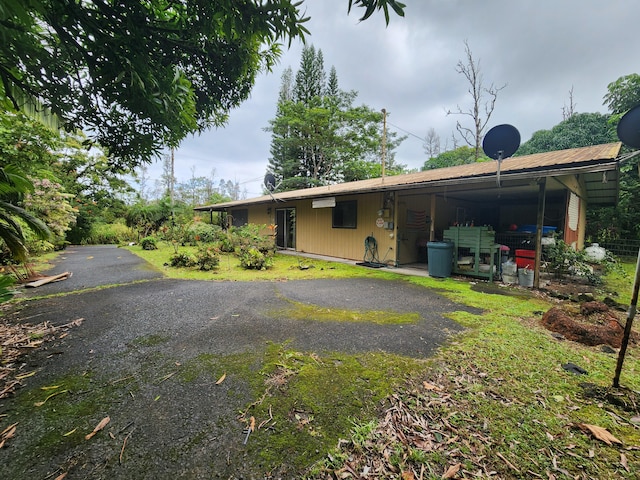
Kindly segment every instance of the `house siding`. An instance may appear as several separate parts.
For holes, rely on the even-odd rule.
[[[385,221],[394,223],[394,229],[380,228],[376,226],[379,210],[383,208],[384,197],[383,193],[366,194],[342,196],[336,198],[337,201],[357,200],[357,228],[332,228],[332,208],[313,208],[313,199],[290,202],[277,202],[277,208],[296,208],[296,219],[305,219],[296,223],[296,251],[316,254],[359,261],[363,260],[365,251],[365,239],[369,236],[373,236],[377,240],[379,261],[396,263],[395,249],[396,251],[395,226],[393,212],[394,208],[389,209],[389,216]],[[249,223],[270,224],[275,223],[275,206],[269,208],[263,205],[254,207],[249,209]]]

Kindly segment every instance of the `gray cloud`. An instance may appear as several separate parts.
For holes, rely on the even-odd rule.
[[[447,116],[446,109],[468,108],[470,99],[465,79],[455,71],[457,62],[464,58],[464,40],[468,41],[474,57],[480,64],[486,86],[508,84],[500,94],[490,124],[511,123],[519,129],[524,142],[537,130],[551,128],[562,120],[562,107],[569,102],[569,90],[573,88],[576,110],[580,112],[606,112],[601,102],[608,84],[623,75],[638,72],[636,31],[640,10],[640,2],[625,0],[605,2],[593,0],[543,0],[531,1],[495,0],[407,0],[406,17],[392,17],[390,26],[385,27],[383,14],[378,14],[363,22],[358,22],[358,11],[347,14],[347,0],[306,0],[305,7],[311,18],[308,27],[312,34],[307,41],[323,52],[326,70],[335,65],[341,88],[359,92],[357,102],[388,111],[390,123],[421,138],[433,126],[445,142],[455,129],[456,120],[465,121],[465,117]],[[239,181],[250,196],[261,195],[261,180],[268,166],[270,135],[263,130],[274,116],[281,75],[286,67],[298,68],[302,46],[295,41],[272,73],[260,75],[249,100],[232,113],[227,126],[186,140],[175,153],[178,180],[186,180],[195,166],[195,174],[209,176],[215,169],[215,178]],[[426,159],[419,139],[411,135],[397,151],[397,161],[418,169]]]

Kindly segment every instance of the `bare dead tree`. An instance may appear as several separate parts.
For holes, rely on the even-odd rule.
[[[456,129],[460,135],[468,145],[474,148],[476,161],[480,156],[481,145],[485,129],[494,110],[498,94],[502,90],[507,86],[507,84],[497,87],[492,83],[487,89],[483,84],[483,78],[480,67],[480,60],[475,61],[467,40],[464,40],[466,59],[458,61],[456,71],[464,76],[467,80],[469,84],[469,88],[468,92],[472,98],[472,105],[468,110],[464,110],[458,105],[455,111],[448,110],[446,115],[461,115],[470,117],[473,121],[473,128],[464,127],[459,121],[456,124]]]
[[[563,105],[562,109],[562,113],[563,121],[567,120],[573,116],[576,112],[575,107],[576,105],[574,101],[573,94],[574,87],[572,86],[570,90],[569,91],[569,105]]]
[[[434,158],[441,153],[441,149],[440,138],[433,127],[431,127],[424,138],[423,147],[426,155],[430,158]]]

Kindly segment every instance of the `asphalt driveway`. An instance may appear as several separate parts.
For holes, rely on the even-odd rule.
[[[111,246],[70,247],[58,260],[52,274],[72,271],[71,279],[24,291],[28,297],[62,294],[27,301],[21,309],[11,314],[11,321],[62,325],[82,317],[83,325],[71,329],[66,336],[28,357],[25,369],[38,369],[38,375],[29,380],[30,386],[45,386],[68,372],[94,372],[95,377],[116,379],[139,375],[142,369],[169,357],[177,366],[201,355],[231,355],[260,350],[269,342],[289,342],[290,348],[306,352],[357,352],[381,351],[425,359],[462,327],[445,317],[445,313],[464,308],[437,294],[401,280],[391,281],[368,278],[341,280],[307,280],[283,282],[228,282],[188,281],[167,279],[129,251]],[[57,471],[69,470],[68,478],[242,478],[242,473],[228,471],[230,457],[243,454],[242,435],[229,436],[229,428],[237,429],[237,411],[252,400],[248,389],[236,388],[231,402],[227,388],[216,388],[211,381],[199,380],[196,385],[187,386],[168,382],[144,386],[137,396],[118,398],[110,413],[113,427],[124,427],[136,419],[138,444],[189,442],[187,432],[200,431],[207,425],[206,448],[191,449],[187,458],[150,460],[149,451],[139,450],[140,470],[133,461],[118,470],[106,467],[108,455],[117,457],[117,450],[105,436],[80,453],[31,458],[28,450],[33,439],[25,435],[15,437],[10,448],[0,449],[0,478],[17,478],[10,466],[12,455],[26,455],[24,478],[44,478]],[[411,325],[388,325],[291,319],[279,314],[288,305],[287,300],[351,310],[418,312],[423,320]],[[0,414],[17,413],[11,400],[0,403]],[[140,398],[174,398],[171,402],[143,402]],[[33,436],[42,427],[34,421]]]

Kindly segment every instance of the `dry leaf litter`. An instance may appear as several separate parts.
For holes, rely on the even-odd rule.
[[[13,394],[23,383],[26,379],[36,374],[36,371],[27,371],[21,362],[21,358],[41,346],[46,342],[63,338],[67,335],[69,329],[80,325],[84,319],[80,318],[63,325],[55,326],[48,322],[44,322],[36,325],[11,323],[4,319],[0,319],[0,399],[6,398]],[[4,447],[8,441],[15,435],[17,424],[13,424],[3,428],[0,434],[0,448]]]

